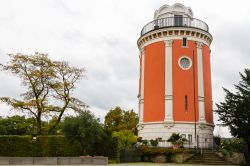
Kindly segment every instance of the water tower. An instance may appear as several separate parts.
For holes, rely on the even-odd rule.
[[[171,6],[167,5],[161,6],[154,14],[154,20],[145,25],[141,31],[141,35],[137,42],[140,52],[140,68],[139,91],[138,99],[139,101],[139,113],[138,136],[145,140],[161,138],[160,146],[171,146],[166,140],[170,137],[172,133],[179,133],[190,141],[184,145],[186,146],[193,147],[197,145],[201,147],[212,147],[213,131],[214,126],[213,122],[212,99],[211,79],[210,58],[210,45],[212,41],[212,36],[209,32],[209,28],[207,24],[199,19],[193,18],[193,13],[192,9],[178,3]]]

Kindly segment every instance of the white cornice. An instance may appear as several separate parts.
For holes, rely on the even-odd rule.
[[[164,28],[156,30],[155,30],[146,34],[145,34],[138,39],[137,44],[139,48],[140,49],[146,46],[155,42],[161,41],[178,39],[182,39],[184,36],[188,38],[188,40],[192,40],[198,42],[200,42],[208,46],[209,47],[213,39],[211,34],[205,31],[199,29],[188,27],[166,27],[168,28]]]

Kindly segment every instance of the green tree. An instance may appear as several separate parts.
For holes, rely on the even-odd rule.
[[[248,164],[250,161],[249,162],[250,150],[250,70],[248,69],[244,69],[244,74],[240,73],[241,81],[236,85],[234,85],[236,91],[235,93],[231,92],[225,88],[223,88],[226,94],[225,99],[225,101],[215,105],[219,108],[215,111],[219,115],[219,119],[224,125],[229,126],[232,135],[236,137],[242,138],[247,142],[248,148]]]
[[[9,97],[1,97],[0,101],[12,107],[13,110],[17,110],[27,112],[35,118],[36,122],[36,130],[37,134],[42,134],[42,117],[51,117],[56,120],[46,131],[46,133],[51,134],[61,120],[65,111],[71,109],[75,111],[80,111],[86,109],[86,104],[73,96],[73,92],[76,87],[76,82],[80,80],[84,75],[84,69],[77,68],[70,65],[66,62],[53,61],[49,59],[47,54],[34,53],[36,55],[27,55],[21,54],[9,55],[10,59],[6,65],[0,63],[0,69],[11,73],[16,76],[20,78],[22,85],[26,88],[26,92],[21,95],[22,99],[17,99]]]
[[[98,144],[102,141],[105,136],[105,132],[104,129],[97,118],[95,118],[93,114],[92,114],[88,111],[83,111],[79,113],[79,116],[73,117],[74,116],[66,117],[63,123],[63,131],[66,136],[70,139],[75,140],[81,145],[81,149],[84,155],[91,154],[93,153],[96,144]]]
[[[0,119],[0,135],[28,135],[32,134],[34,129],[33,130],[34,119],[31,118],[27,118],[27,119],[23,116],[11,116],[13,117],[9,117]]]
[[[135,135],[134,134],[132,131],[128,130],[120,130],[122,131],[114,132],[113,135],[114,137],[118,138],[119,148],[120,149],[124,149],[131,148],[137,141],[137,136]]]
[[[111,109],[107,114],[105,117],[105,123],[104,121],[105,128],[107,128],[109,130],[119,132],[117,131],[125,130],[129,130],[135,133],[135,134],[137,133],[136,126],[138,122],[138,117],[136,113],[133,110],[127,111],[122,110],[120,107],[116,107],[115,109]]]

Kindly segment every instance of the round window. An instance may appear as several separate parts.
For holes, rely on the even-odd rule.
[[[192,66],[192,62],[190,58],[185,56],[184,56],[180,58],[179,61],[179,65],[183,70],[187,70]]]

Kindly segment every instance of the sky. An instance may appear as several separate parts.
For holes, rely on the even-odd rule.
[[[53,60],[67,61],[76,66],[85,68],[87,77],[78,83],[75,95],[89,105],[92,112],[103,121],[105,115],[109,110],[118,106],[126,110],[132,109],[138,111],[137,97],[138,91],[139,67],[139,51],[137,47],[137,40],[140,36],[140,32],[144,25],[153,20],[154,11],[165,4],[172,5],[175,3],[181,3],[192,8],[195,18],[201,19],[208,24],[210,33],[213,35],[213,41],[211,45],[211,62],[213,97],[213,102],[216,103],[223,101],[225,95],[222,89],[224,87],[234,92],[233,84],[237,84],[240,79],[239,72],[243,72],[244,68],[249,68],[250,64],[250,32],[250,19],[249,15],[250,7],[250,1],[244,0],[239,1],[225,0],[211,0],[207,1],[195,0],[179,0],[179,1],[167,0],[75,0],[0,0],[0,63],[5,63],[8,59],[7,54],[12,53],[34,54],[36,52],[48,53]],[[6,73],[0,72],[0,96],[5,96],[18,97],[23,89],[18,78]],[[228,128],[216,127],[214,133],[226,137],[231,137]],[[0,116],[9,116],[13,114],[9,107],[0,103]],[[215,124],[219,124],[217,116],[215,114]]]

